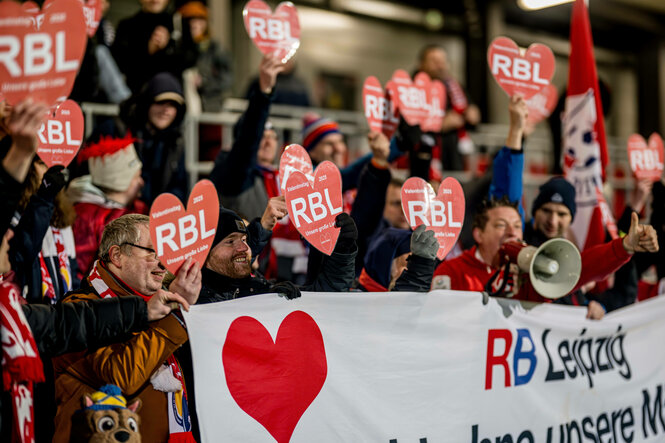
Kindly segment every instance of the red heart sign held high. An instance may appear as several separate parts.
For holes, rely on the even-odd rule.
[[[303,174],[295,170],[288,178],[285,191],[285,198],[289,217],[296,228],[309,243],[320,251],[327,255],[331,255],[338,239],[340,229],[335,226],[335,217],[343,211],[341,175],[336,165],[329,161],[323,161],[315,171],[313,184]]]
[[[86,33],[88,37],[93,37],[95,34],[100,22],[102,11],[101,1],[95,0],[80,0],[82,4],[86,28]],[[44,3],[44,9],[48,6],[58,0],[46,0]],[[39,11],[39,7],[37,5],[37,11]]]
[[[428,100],[428,92],[425,84],[424,77],[416,75],[416,82],[412,81],[410,76],[405,70],[396,70],[393,74],[391,81],[392,81],[393,96],[400,114],[409,125],[413,126],[420,125],[422,121],[426,118],[429,111]]]
[[[243,10],[244,24],[249,36],[260,51],[264,54],[274,53],[285,63],[294,55],[300,44],[300,27],[296,7],[290,2],[284,2],[280,3],[273,14],[269,6],[261,0],[250,0],[245,6]]]
[[[38,133],[39,144],[37,153],[41,160],[50,167],[54,165],[61,165],[68,166],[76,155],[81,145],[83,139],[84,125],[84,118],[81,110],[77,103],[71,100],[67,100],[56,109],[54,114],[49,116],[42,125]]]
[[[28,96],[51,105],[64,101],[70,93],[83,56],[86,44],[86,30],[84,14],[80,0],[57,0],[44,8],[41,14],[36,14],[29,8],[24,8],[20,3],[9,1],[0,1],[0,38],[0,91],[10,104],[16,104]]]
[[[427,90],[428,92],[427,97],[430,108],[426,118],[420,124],[422,130],[426,132],[437,132],[441,131],[443,120],[445,114],[446,98],[445,85],[440,81],[435,79],[430,81]]]
[[[430,184],[419,177],[411,177],[403,184],[401,192],[402,207],[409,225],[414,229],[418,226],[424,224],[428,230],[432,230],[440,245],[437,255],[439,260],[443,260],[455,244],[463,225],[465,209],[465,200],[462,188],[458,181],[452,177],[448,177],[443,180],[436,195]]]
[[[391,138],[399,124],[399,112],[396,105],[392,99],[392,93],[391,86],[387,84],[386,91],[383,90],[378,79],[374,76],[370,76],[365,79],[363,90],[363,101],[366,118],[371,131],[378,132],[382,132],[387,138]]]
[[[543,89],[526,101],[528,112],[528,116],[527,118],[528,122],[534,125],[549,117],[556,106],[558,101],[558,92],[555,86],[551,84],[547,84]]]
[[[175,195],[168,193],[160,194],[153,203],[150,210],[150,233],[153,245],[161,262],[171,273],[176,274],[180,267],[189,256],[202,266],[209,252],[216,232],[219,215],[219,201],[214,184],[208,180],[201,180],[195,185],[190,194],[186,211],[180,201]]]
[[[280,158],[279,173],[279,181],[282,192],[284,192],[289,175],[294,171],[298,171],[304,174],[312,184],[314,180],[313,166],[308,152],[301,146],[297,144],[291,144],[285,148]]]
[[[517,93],[521,94],[526,101],[551,82],[555,69],[555,61],[554,56],[550,48],[542,44],[532,44],[522,56],[520,49],[514,41],[506,37],[498,37],[492,41],[488,49],[488,61],[491,72],[500,87],[511,97]]]
[[[324,342],[320,329],[313,318],[304,312],[295,310],[282,321],[274,341],[266,328],[253,317],[245,316],[235,319],[229,328],[222,351],[222,360],[227,384],[230,394],[241,409],[263,426],[278,443],[288,443],[301,417],[320,392],[327,377],[327,363]]]
[[[642,136],[638,134],[631,135],[628,140],[628,155],[631,168],[638,180],[645,179],[649,179],[655,182],[660,180],[662,176],[664,168],[664,150],[663,141],[659,134],[654,133],[649,137],[648,146]]]

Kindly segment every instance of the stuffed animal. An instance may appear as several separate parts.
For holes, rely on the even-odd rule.
[[[72,418],[71,443],[109,443],[113,442],[132,443],[141,443],[141,438],[139,431],[140,419],[137,412],[141,405],[141,401],[137,398],[132,404],[128,405],[119,388],[114,385],[106,385],[91,395],[85,394],[82,400],[82,409],[77,411]]]

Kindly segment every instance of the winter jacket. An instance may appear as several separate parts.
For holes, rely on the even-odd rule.
[[[223,92],[231,88],[233,82],[232,67],[232,61],[228,53],[215,41],[210,39],[206,39],[198,44],[198,57],[196,63],[196,67],[201,78],[201,83],[198,90],[201,100],[202,108],[204,112],[220,112],[222,109],[222,96]]]
[[[133,213],[147,214],[148,209],[144,203],[137,200],[127,207],[114,201],[107,199],[103,191],[92,184],[91,176],[87,175],[76,179],[71,182],[67,190],[69,199],[73,202],[77,216],[74,222],[73,227],[79,281],[84,279],[88,274],[97,256],[97,252],[104,228],[107,224],[123,215]]]
[[[149,324],[148,330],[134,334],[123,342],[99,348],[89,348],[86,352],[69,354],[56,358],[53,362],[56,379],[56,400],[58,411],[55,419],[56,431],[53,442],[69,442],[72,414],[79,408],[82,396],[93,392],[101,386],[109,383],[118,385],[129,402],[138,397],[143,403],[140,411],[142,440],[148,442],[164,442],[168,440],[169,434],[167,411],[167,393],[154,390],[150,378],[166,359],[188,339],[187,334],[182,322],[172,314],[160,320]],[[135,292],[102,266],[97,267],[102,279],[117,296],[125,298]],[[71,293],[65,298],[64,303],[78,303],[88,300],[98,300],[100,297],[87,278],[81,289]]]
[[[497,154],[493,163],[492,181],[490,185],[489,196],[497,199],[506,196],[510,202],[518,203],[518,210],[522,219],[523,226],[525,215],[522,203],[523,189],[524,154],[522,150],[517,151],[504,146]]]
[[[228,300],[265,293],[281,292],[260,275],[252,276],[241,279],[233,279],[219,274],[205,267],[202,271],[202,289],[197,304],[202,304]],[[324,261],[321,272],[313,283],[299,288],[304,291],[329,292],[342,292],[347,291],[351,288],[354,278],[354,262],[357,251],[349,254],[334,253]]]
[[[13,178],[4,168],[0,163],[0,200],[4,208],[0,212],[0,239],[10,227],[12,218],[18,206],[24,185]],[[2,145],[2,152],[12,144],[11,137],[7,136],[0,140],[0,145]]]

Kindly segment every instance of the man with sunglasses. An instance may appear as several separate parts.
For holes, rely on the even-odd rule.
[[[187,397],[179,363],[173,354],[188,338],[184,323],[176,311],[171,315],[151,324],[147,330],[130,336],[125,342],[77,353],[63,355],[53,361],[56,380],[56,400],[58,408],[55,420],[56,430],[53,442],[70,442],[71,415],[78,409],[84,394],[90,394],[104,384],[118,385],[128,400],[141,399],[141,433],[144,441],[167,441],[176,434],[187,434],[192,431],[186,402]],[[171,292],[179,294],[191,304],[196,303],[201,287],[201,267],[189,259],[184,263],[168,288],[164,290],[164,282],[167,272],[158,259],[152,245],[149,228],[149,217],[137,214],[123,215],[107,225],[102,236],[97,261],[80,289],[67,294],[63,302],[70,302],[137,295],[145,299],[168,296]]]

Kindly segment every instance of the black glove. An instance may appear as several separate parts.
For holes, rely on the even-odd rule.
[[[407,152],[411,152],[414,148],[414,147],[420,143],[422,135],[422,131],[419,125],[411,126],[402,118],[400,118],[400,122],[398,127],[397,144],[400,151]]]
[[[341,213],[336,218],[336,226],[340,228],[340,231],[334,251],[338,253],[347,254],[354,252],[357,248],[356,243],[358,236],[358,231],[354,221],[347,213]]]
[[[301,293],[299,288],[296,285],[289,281],[284,281],[279,283],[274,284],[271,288],[272,291],[291,300],[295,298],[301,297]]]
[[[37,192],[39,196],[46,200],[51,201],[55,198],[56,194],[64,187],[67,181],[66,175],[62,171],[66,168],[62,165],[55,165],[48,169],[43,176],[42,183]]]

